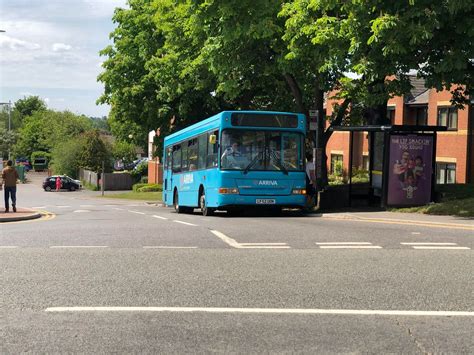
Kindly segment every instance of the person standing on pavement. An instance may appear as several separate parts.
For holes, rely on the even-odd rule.
[[[13,162],[10,160],[7,161],[7,167],[2,170],[2,178],[4,186],[5,213],[9,213],[9,201],[11,197],[13,212],[17,212],[16,205],[16,192],[17,188],[16,187],[19,176],[15,168],[13,168]]]
[[[315,203],[316,188],[315,165],[313,161],[313,156],[311,153],[307,153],[306,156],[307,161],[306,164],[306,181],[307,201],[307,205],[312,207]]]

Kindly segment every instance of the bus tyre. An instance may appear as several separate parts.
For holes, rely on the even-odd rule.
[[[173,206],[175,210],[176,213],[185,213],[185,207],[180,206],[179,203],[179,196],[177,191],[175,191],[173,201]]]
[[[200,206],[203,216],[209,216],[213,215],[215,209],[208,207],[206,202],[205,195],[203,194],[201,194],[199,203],[200,201]]]

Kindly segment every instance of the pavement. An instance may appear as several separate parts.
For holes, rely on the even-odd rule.
[[[12,210],[11,209],[9,213],[5,213],[4,210],[0,212],[0,223],[5,222],[11,222],[27,220],[36,219],[41,217],[41,213],[38,211],[33,210],[28,208],[24,208],[18,207],[16,212],[12,212]]]

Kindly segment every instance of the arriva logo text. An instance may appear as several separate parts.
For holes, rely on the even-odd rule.
[[[275,180],[260,180],[259,182],[258,180],[258,185],[261,186],[278,186],[278,182]]]

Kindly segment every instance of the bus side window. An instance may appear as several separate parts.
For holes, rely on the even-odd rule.
[[[197,138],[194,138],[188,141],[188,153],[189,169],[190,171],[195,170],[197,170],[198,160],[198,149]]]
[[[172,171],[175,173],[181,172],[181,145],[177,145],[173,146],[173,152],[172,167]]]
[[[183,142],[181,145],[182,157],[182,162],[181,171],[188,171],[189,167],[188,154],[188,146],[187,142]]]
[[[206,167],[207,154],[208,140],[208,136],[207,134],[203,134],[198,137],[198,143],[199,149],[198,147],[199,152],[198,157],[199,155],[198,162],[198,169],[205,169]]]
[[[206,164],[208,168],[217,167],[218,163],[218,141],[219,143],[218,135],[218,131],[216,131],[209,133],[208,136],[212,134],[216,135],[216,143],[214,144],[209,143],[209,137],[208,140],[208,147],[207,164]]]
[[[165,162],[166,166],[166,170],[169,170],[171,168],[172,154],[172,147],[168,147],[166,150],[166,158],[165,156],[166,161]]]

